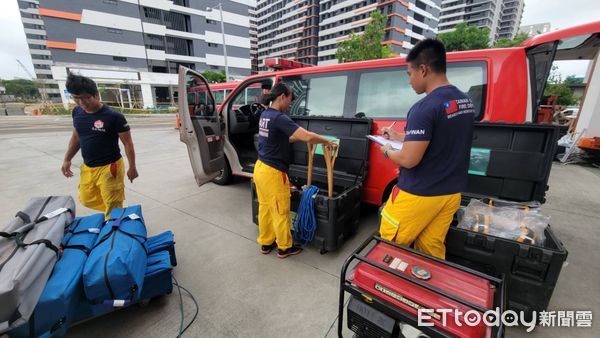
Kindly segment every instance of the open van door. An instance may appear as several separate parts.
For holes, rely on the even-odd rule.
[[[225,166],[225,156],[223,150],[223,140],[224,124],[220,115],[217,111],[211,91],[205,78],[198,73],[188,68],[180,66],[178,83],[179,95],[179,110],[181,125],[179,129],[181,141],[186,144],[196,182],[200,186],[214,179]]]
[[[537,113],[551,69],[553,62],[557,60],[592,60],[597,54],[600,47],[600,21],[590,23],[537,35],[524,41],[520,46],[525,47],[529,66],[531,90],[532,117],[531,121],[537,121]]]

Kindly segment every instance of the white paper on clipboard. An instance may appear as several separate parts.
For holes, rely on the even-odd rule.
[[[386,139],[384,136],[378,135],[367,135],[366,137],[370,140],[377,143],[378,144],[384,146],[382,145],[390,144],[394,150],[401,150],[403,146],[402,142],[395,141]]]

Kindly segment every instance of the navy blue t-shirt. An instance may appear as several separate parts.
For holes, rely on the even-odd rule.
[[[435,89],[413,106],[408,113],[405,131],[405,142],[412,141],[431,141],[420,163],[411,169],[401,168],[397,186],[402,190],[415,195],[426,196],[436,196],[452,194],[465,191],[467,187],[468,171],[473,130],[474,110],[472,101],[467,95],[454,86],[446,85]]]
[[[90,167],[96,167],[106,165],[114,162],[121,158],[120,149],[118,143],[119,138],[117,134],[131,130],[124,116],[120,113],[105,105],[104,104],[100,110],[92,114],[86,113],[84,109],[78,106],[73,109],[72,114],[74,127],[79,135],[81,152],[85,164]]]
[[[258,142],[259,148],[259,152],[258,157],[260,161],[274,168],[287,173],[290,161],[290,147],[289,137],[300,127],[289,116],[271,108],[262,112],[259,122],[259,138]]]

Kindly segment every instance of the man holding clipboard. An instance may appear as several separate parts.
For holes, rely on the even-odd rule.
[[[444,45],[439,40],[427,39],[416,44],[406,58],[410,84],[417,94],[426,93],[425,97],[416,103],[409,111],[404,135],[393,129],[394,124],[383,128],[384,137],[391,141],[404,142],[400,150],[387,143],[380,148],[384,156],[400,167],[398,181],[381,213],[380,233],[382,238],[404,245],[414,244],[415,249],[439,258],[445,259],[445,238],[454,214],[460,205],[461,197],[460,192],[466,190],[473,128],[474,111],[472,102],[468,96],[449,83],[446,74],[446,54]]]

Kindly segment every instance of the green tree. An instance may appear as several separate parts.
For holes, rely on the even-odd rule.
[[[516,34],[516,35],[513,39],[503,38],[497,40],[493,46],[493,48],[501,48],[516,47],[518,46],[529,37],[527,33],[520,32]]]
[[[37,83],[31,80],[21,79],[16,79],[14,80],[4,80],[3,82],[6,89],[6,94],[11,95],[22,98],[30,98],[39,97],[38,87]]]
[[[574,92],[570,89],[568,85],[564,83],[548,83],[544,91],[544,96],[557,96],[557,101],[555,102],[559,105],[565,105],[565,106],[574,104],[578,101],[574,96]]]
[[[564,81],[565,84],[570,85],[578,85],[583,84],[583,77],[577,77],[574,75],[569,75]]]
[[[561,76],[556,65],[553,65],[544,90],[544,96],[557,96],[556,104],[561,105],[574,105],[577,101],[573,92],[566,81],[567,80],[563,81]],[[570,76],[567,78],[574,78],[574,76]]]
[[[393,57],[391,46],[381,44],[385,34],[385,28],[387,17],[379,11],[373,11],[370,16],[371,20],[365,29],[364,33],[359,35],[352,32],[349,39],[339,43],[338,48],[336,53],[336,57],[340,63],[345,62],[377,59]]]
[[[226,82],[226,76],[224,71],[217,72],[213,72],[213,71],[208,70],[201,73],[206,79],[209,83],[217,83]]]
[[[455,31],[439,34],[437,38],[444,43],[447,51],[458,51],[489,48],[489,36],[490,32],[488,28],[481,28],[470,26],[463,22],[455,26]]]

